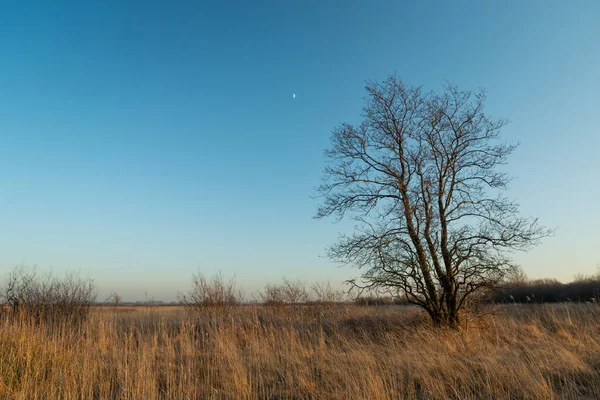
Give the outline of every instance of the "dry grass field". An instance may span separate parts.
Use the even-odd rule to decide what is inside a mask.
[[[241,306],[190,313],[180,307],[96,307],[87,321],[79,326],[35,323],[25,318],[14,320],[5,317],[0,323],[0,399],[389,399],[568,399],[597,398],[600,393],[600,307],[593,304],[562,304],[558,305],[515,305],[498,307],[493,314],[471,321],[466,329],[455,331],[433,328],[417,310],[408,307],[310,306],[279,307]]]

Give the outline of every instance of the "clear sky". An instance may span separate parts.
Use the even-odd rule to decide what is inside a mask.
[[[406,83],[437,90],[447,80],[467,89],[485,88],[488,93],[487,111],[491,116],[510,118],[504,137],[522,144],[510,159],[509,172],[516,177],[509,194],[520,202],[523,214],[537,216],[557,233],[537,249],[517,257],[530,277],[554,277],[567,281],[576,273],[592,273],[600,261],[600,129],[598,124],[600,83],[600,1],[406,1],[345,1],[190,2],[142,1],[3,2],[0,14],[0,279],[17,263],[33,264],[59,272],[76,269],[95,280],[102,296],[115,289],[128,301],[151,297],[168,300],[184,289],[197,266],[208,275],[220,269],[226,275],[236,274],[240,283],[250,292],[282,277],[338,282],[357,275],[353,268],[340,268],[323,257],[325,247],[352,224],[312,220],[318,202],[310,197],[320,178],[331,130],[342,121],[359,122],[365,80],[382,80],[395,71]]]

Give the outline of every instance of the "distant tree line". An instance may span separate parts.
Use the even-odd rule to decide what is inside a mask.
[[[497,303],[543,303],[566,302],[598,302],[600,299],[600,270],[597,274],[588,276],[580,275],[575,276],[574,281],[569,283],[562,283],[555,279],[546,279],[528,280],[521,270],[516,277],[507,281],[500,291],[496,292],[492,295],[492,300]]]

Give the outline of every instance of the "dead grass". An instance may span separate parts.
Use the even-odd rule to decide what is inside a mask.
[[[5,319],[0,322],[0,399],[384,399],[393,398],[436,399],[568,399],[595,398],[600,391],[600,306],[581,304],[565,305],[515,305],[502,308],[494,315],[472,322],[466,331],[458,332],[432,328],[416,310],[399,306],[380,307],[334,306],[326,307],[292,306],[284,307],[240,306],[222,311],[209,308],[190,315],[180,307],[128,308],[97,308],[83,325],[77,326],[35,324],[25,318],[17,321]]]

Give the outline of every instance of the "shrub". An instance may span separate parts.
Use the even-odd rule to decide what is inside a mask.
[[[5,305],[11,310],[13,316],[30,317],[37,321],[55,322],[59,320],[79,321],[85,319],[89,313],[90,308],[96,298],[97,292],[92,280],[82,278],[76,273],[68,271],[62,279],[55,277],[50,273],[40,276],[35,267],[18,266],[10,273],[0,291],[0,297]]]
[[[187,306],[196,307],[200,307],[231,306],[239,304],[243,301],[243,294],[241,290],[237,288],[237,283],[235,277],[226,280],[220,272],[209,279],[199,272],[192,276],[192,287],[186,294],[180,297],[181,303]]]
[[[330,304],[343,302],[345,299],[345,293],[340,290],[334,290],[329,282],[325,283],[317,282],[310,286],[312,296],[310,302],[318,304]]]
[[[309,302],[310,296],[304,282],[300,281],[292,281],[284,278],[282,284],[266,284],[263,290],[259,295],[264,304],[268,305],[303,304]]]

